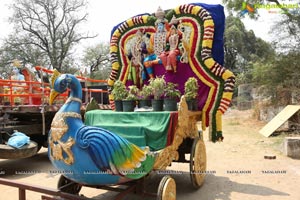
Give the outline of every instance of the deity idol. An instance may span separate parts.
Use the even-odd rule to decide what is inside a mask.
[[[153,65],[156,64],[162,64],[162,63],[159,56],[164,52],[167,45],[167,31],[169,28],[168,21],[164,17],[164,11],[159,7],[155,15],[157,19],[155,23],[156,31],[155,33],[151,35],[150,40],[149,53],[147,57],[145,57],[144,62],[147,72],[150,78],[154,78],[153,69]]]
[[[143,62],[144,58],[144,54],[148,53],[147,52],[146,44],[143,40],[143,35],[142,31],[138,30],[135,35],[135,39],[133,44],[131,44],[130,48],[130,52],[128,56],[128,57],[130,60],[130,68],[129,77],[128,79],[133,81],[134,85],[138,85],[137,86],[139,89],[142,85],[142,80],[145,79],[146,79],[146,71],[145,73]]]
[[[21,87],[16,86],[12,87],[13,94],[22,94],[24,91],[24,87],[22,86],[26,85],[25,80],[25,78],[23,74],[21,73],[20,68],[21,65],[19,61],[15,60],[13,63],[13,68],[12,73],[11,80],[17,81],[21,81],[12,83],[15,85],[19,85]],[[14,98],[14,103],[17,104],[21,104],[23,100],[23,99],[17,96],[15,97]],[[25,83],[22,83],[23,82]]]

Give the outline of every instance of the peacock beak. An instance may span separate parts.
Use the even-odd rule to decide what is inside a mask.
[[[60,93],[57,92],[53,89],[52,88],[49,99],[49,104],[52,105],[52,104],[56,98]]]

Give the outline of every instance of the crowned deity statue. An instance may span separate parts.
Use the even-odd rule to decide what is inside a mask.
[[[131,45],[129,51],[128,57],[130,60],[130,67],[128,80],[132,80],[134,85],[135,85],[139,88],[142,86],[143,82],[142,80],[146,79],[146,74],[143,63],[144,58],[144,54],[148,53],[146,46],[146,44],[143,39],[143,32],[140,30],[138,30],[135,35],[134,41]]]
[[[164,11],[159,7],[155,15],[157,19],[155,23],[156,32],[151,35],[150,39],[150,43],[148,48],[149,52],[148,56],[144,58],[144,66],[145,66],[150,78],[153,78],[153,65],[158,64],[163,64],[165,71],[177,73],[177,61],[180,60],[180,55],[179,44],[181,41],[182,35],[181,31],[177,29],[178,24],[179,22],[177,18],[173,15],[172,20],[171,18],[170,24],[165,17]]]
[[[159,7],[155,14],[155,15],[157,19],[155,22],[155,26],[156,32],[151,35],[150,39],[150,43],[148,48],[149,52],[148,56],[144,58],[144,65],[150,78],[154,78],[153,69],[153,65],[158,64],[162,64],[161,59],[160,61],[160,56],[165,50],[167,46],[167,36],[169,28],[169,25],[167,19],[165,19],[165,15],[163,10]]]
[[[25,81],[25,77],[24,76],[21,72],[21,65],[20,61],[16,60],[14,60],[12,64],[13,66],[11,80],[16,81],[16,82],[11,83],[14,85],[11,89],[13,94],[21,94],[23,93],[25,88],[22,86],[26,85]],[[13,97],[15,105],[16,104],[21,104],[23,102],[23,98],[22,98],[18,96]]]
[[[170,23],[171,27],[169,30],[167,38],[167,42],[168,48],[164,49],[166,50],[160,53],[160,58],[162,62],[162,63],[167,71],[172,71],[177,72],[177,57],[180,53],[179,48],[178,48],[180,40],[181,34],[177,29],[176,27],[178,23],[178,20],[177,20],[174,15]]]

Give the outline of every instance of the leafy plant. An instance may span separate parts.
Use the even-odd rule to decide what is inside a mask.
[[[152,89],[152,94],[154,95],[154,99],[159,100],[157,99],[161,99],[161,98],[164,93],[164,89],[166,85],[166,83],[164,77],[165,76],[163,76],[159,77],[153,78],[149,80],[149,85]]]
[[[114,100],[121,100],[125,99],[128,95],[128,91],[126,90],[126,86],[124,85],[122,81],[118,80],[114,83],[114,86],[112,92],[113,97],[114,95]]]
[[[139,99],[144,100],[145,100],[149,99],[152,94],[152,87],[149,85],[144,85],[141,90],[139,95]]]
[[[177,88],[178,84],[176,84],[172,82],[168,82],[166,85],[164,92],[164,96],[167,98],[174,99],[179,98],[181,94],[179,90]]]
[[[137,100],[138,96],[139,90],[136,85],[132,85],[127,88],[129,88],[127,98],[126,96],[125,100]]]
[[[184,93],[186,100],[189,100],[197,98],[198,94],[198,92],[199,86],[196,78],[192,77],[190,77],[185,83],[185,91]]]
[[[136,96],[132,94],[128,94],[126,98],[124,99],[127,100],[137,100],[137,96]]]

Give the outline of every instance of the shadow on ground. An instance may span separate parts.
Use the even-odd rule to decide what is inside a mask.
[[[33,156],[28,158],[18,159],[2,159],[0,162],[0,171],[4,172],[0,175],[1,179],[2,178],[16,179],[28,177],[38,173],[44,173],[54,169],[51,164],[48,157],[46,149],[37,154]]]
[[[212,199],[227,200],[231,200],[231,192],[242,193],[247,194],[259,197],[264,196],[274,196],[274,200],[278,196],[289,196],[289,194],[279,191],[263,186],[252,184],[245,184],[232,181],[227,177],[212,175],[207,175],[205,179],[204,185],[198,189],[194,189],[191,183],[189,174],[172,174],[172,177],[175,179],[177,188],[177,200],[186,200],[205,199],[209,200]],[[158,174],[153,174],[145,180],[146,192],[157,193],[159,183],[163,176],[164,175]],[[112,200],[119,193],[108,191],[97,196],[94,196],[93,199],[106,200]],[[133,194],[127,194],[122,200],[152,200],[157,199],[154,197],[140,196]]]

